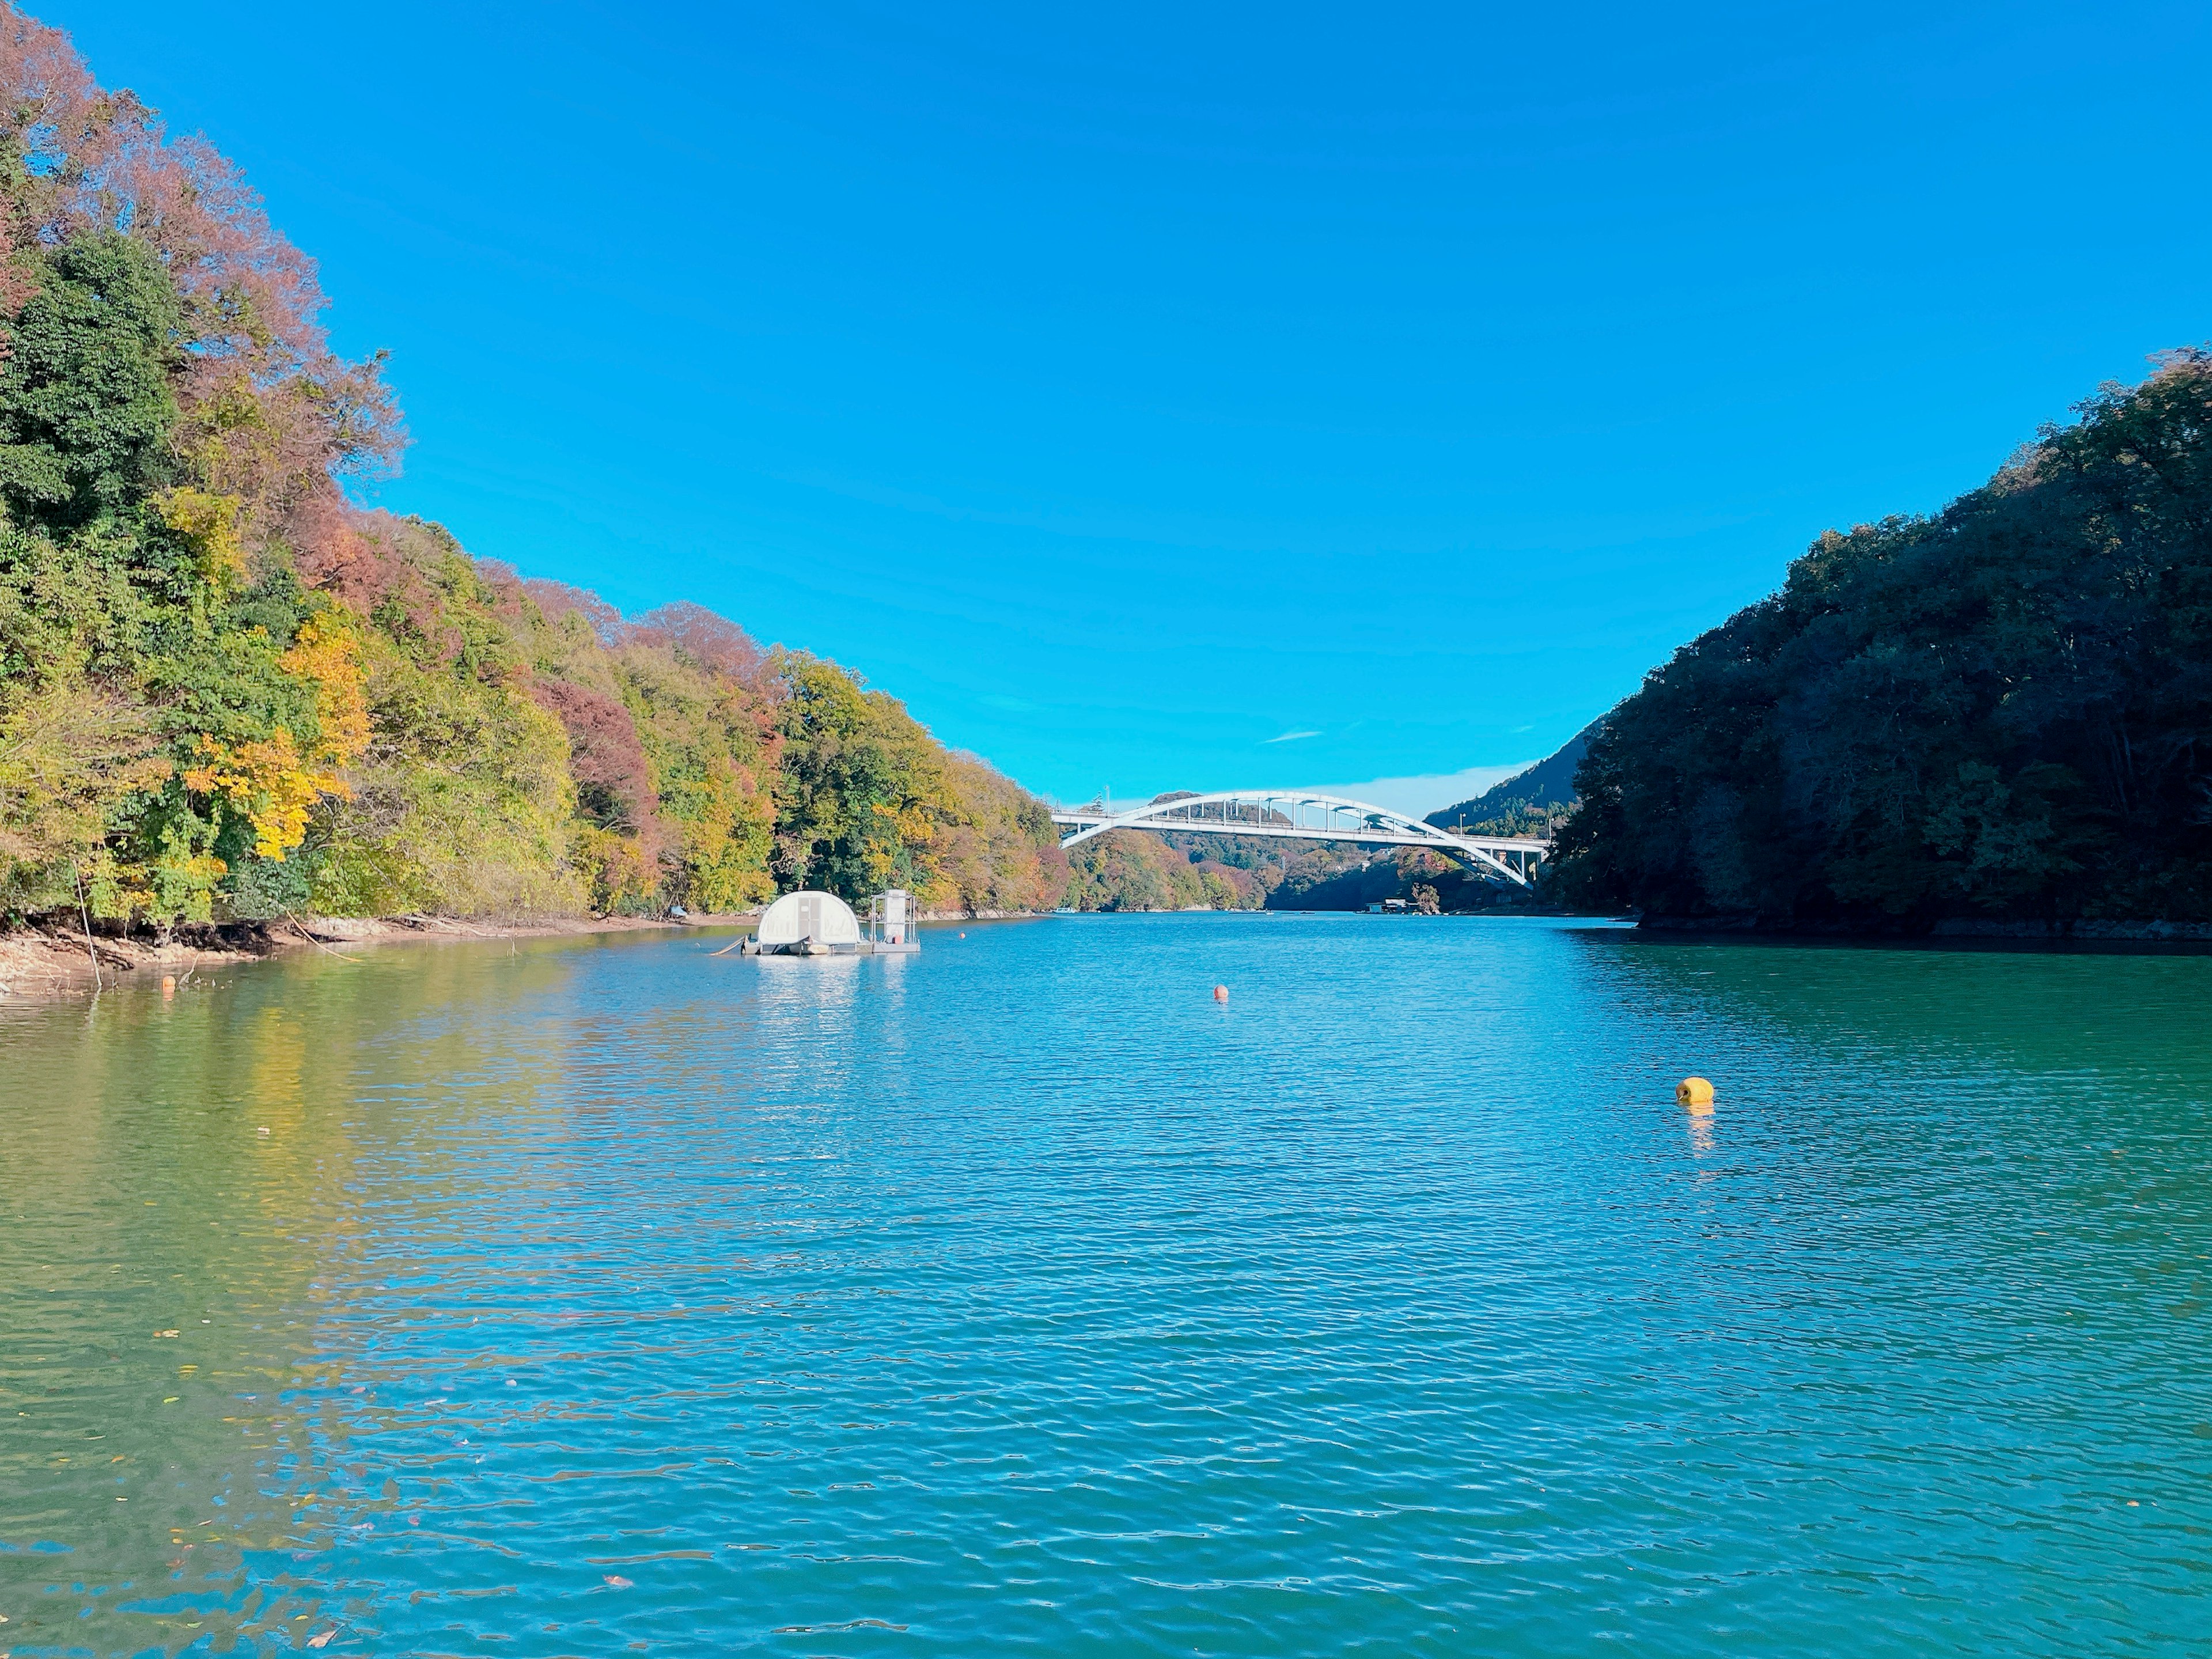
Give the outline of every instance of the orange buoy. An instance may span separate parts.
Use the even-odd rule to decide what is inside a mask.
[[[1678,1103],[1688,1108],[1695,1114],[1711,1113],[1715,1097],[1714,1085],[1703,1077],[1692,1076],[1684,1079],[1677,1085],[1676,1097]]]
[[[1229,992],[1224,985],[1217,985],[1212,991],[1213,1000],[1218,1003],[1226,1003],[1229,1000]]]
[[[176,981],[174,975],[164,975],[161,982],[161,989],[165,999],[173,998],[175,993]]]

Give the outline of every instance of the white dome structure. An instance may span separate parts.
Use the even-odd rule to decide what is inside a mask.
[[[859,946],[862,936],[855,913],[842,899],[828,892],[805,890],[787,894],[775,901],[762,915],[756,937],[760,951],[805,953],[810,945],[824,951]]]

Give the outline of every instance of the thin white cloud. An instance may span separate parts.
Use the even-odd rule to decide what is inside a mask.
[[[1314,738],[1323,734],[1317,731],[1302,730],[1287,732],[1274,738],[1263,740],[1263,744],[1270,744]]]

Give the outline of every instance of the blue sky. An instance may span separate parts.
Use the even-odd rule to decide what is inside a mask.
[[[2106,378],[2137,379],[2150,350],[2212,337],[2212,133],[2203,85],[2212,15],[2203,4],[1105,8],[419,3],[321,9],[267,0],[48,0],[107,85],[126,84],[242,162],[282,226],[321,262],[342,346],[389,349],[416,443],[381,504],[444,520],[474,552],[595,589],[627,611],[685,597],[860,671],[951,741],[1054,795],[1334,783],[1430,807],[1565,741],[1683,640],[1767,590],[1822,527],[1939,506]]]

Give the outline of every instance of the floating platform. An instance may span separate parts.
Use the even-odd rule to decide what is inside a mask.
[[[749,938],[741,942],[738,951],[739,955],[811,957],[887,955],[919,953],[920,945],[913,942],[890,943],[866,939],[853,943],[827,944],[810,939],[785,944],[763,944],[756,938]]]
[[[852,908],[834,894],[805,889],[778,897],[763,915],[757,933],[739,943],[739,955],[813,957],[918,953],[920,947],[913,930],[911,895],[901,890],[890,890],[872,900],[866,930]]]

